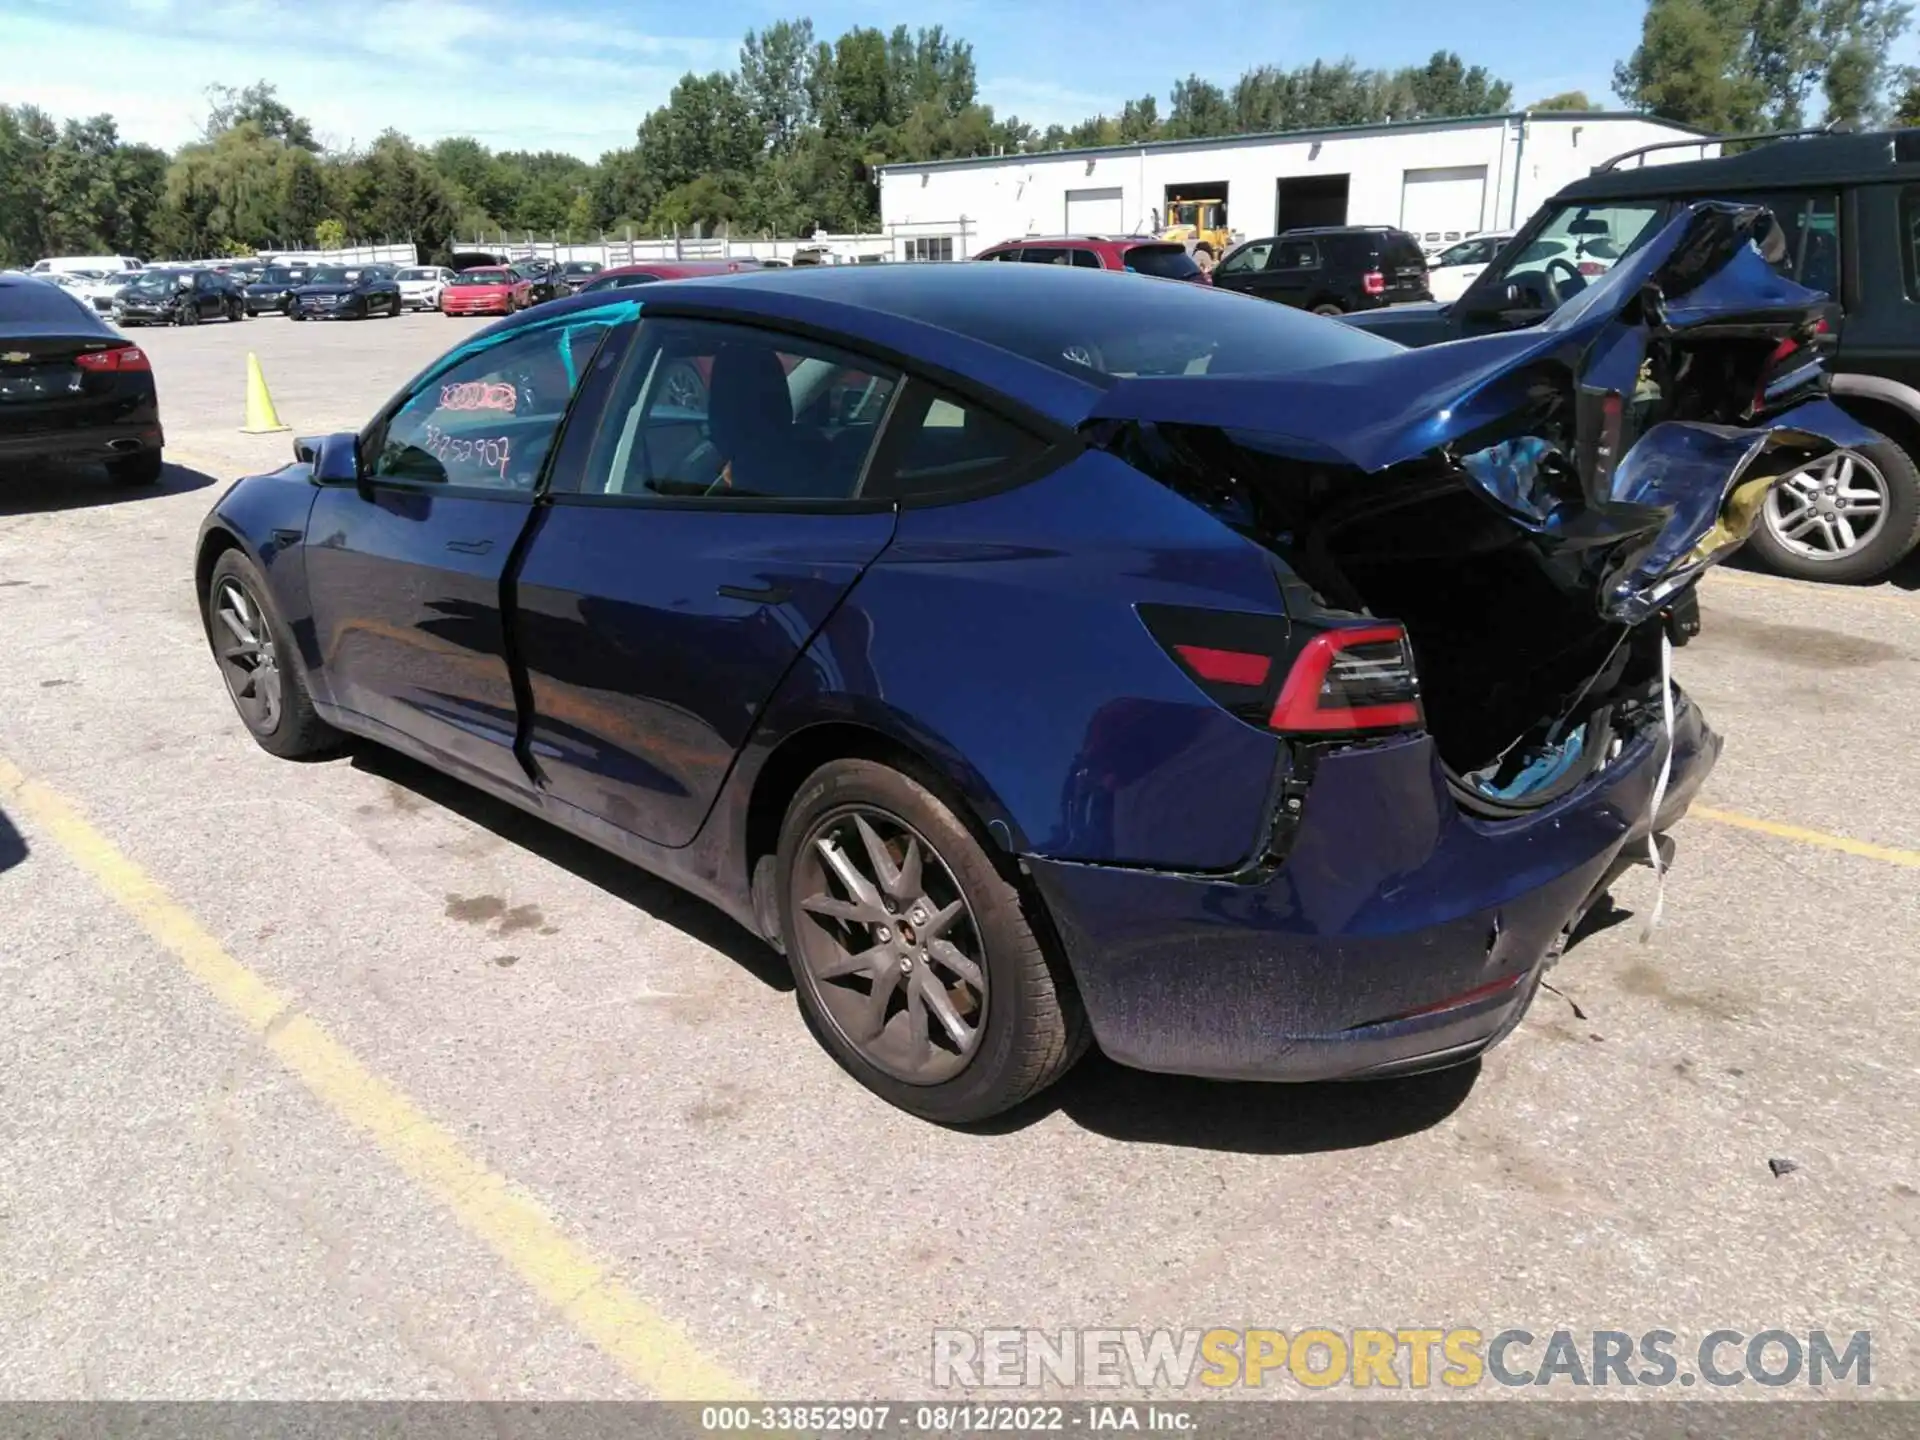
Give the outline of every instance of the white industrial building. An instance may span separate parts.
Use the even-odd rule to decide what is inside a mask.
[[[1483,230],[1517,227],[1552,193],[1612,157],[1660,141],[1694,142],[1647,157],[1648,163],[1718,154],[1717,144],[1700,132],[1637,114],[1539,112],[984,157],[886,166],[880,173],[881,216],[896,260],[965,258],[1006,239],[1027,235],[1144,233],[1154,228],[1172,201],[1225,198],[1228,224],[1240,239],[1307,225],[1390,224],[1411,231],[1430,246]]]

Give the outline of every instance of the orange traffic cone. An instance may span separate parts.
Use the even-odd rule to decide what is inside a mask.
[[[288,431],[290,427],[280,421],[267,387],[257,355],[249,351],[247,358],[248,371],[245,404],[245,420],[241,434],[268,434]]]

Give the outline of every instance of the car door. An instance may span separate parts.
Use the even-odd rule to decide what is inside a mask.
[[[1246,243],[1230,252],[1213,271],[1213,283],[1219,287],[1255,293],[1254,279],[1263,272],[1276,242],[1271,238]]]
[[[571,475],[559,476],[517,573],[516,636],[532,706],[530,755],[545,794],[648,840],[677,847],[697,834],[761,707],[857,578],[890,541],[895,517],[890,500],[861,498],[860,489],[899,386],[893,369],[822,342],[736,324],[661,315],[650,305],[606,406],[590,457]]]
[[[522,533],[581,375],[625,311],[566,316],[563,322],[521,327],[476,347],[462,347],[399,397],[360,437],[361,481],[323,487],[311,513],[305,554],[316,643],[332,701],[449,759],[515,784],[526,780],[513,752],[519,720],[504,631],[502,579]]]
[[[1290,239],[1282,237],[1275,242],[1265,268],[1252,275],[1247,288],[1251,293],[1296,307],[1304,307],[1322,280],[1320,247],[1312,239]]]

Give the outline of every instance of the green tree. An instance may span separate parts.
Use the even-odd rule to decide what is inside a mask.
[[[227,130],[250,123],[258,127],[263,135],[316,154],[322,148],[315,139],[309,122],[298,116],[277,98],[277,87],[263,79],[242,89],[218,84],[209,86],[205,92],[210,108],[204,136],[210,142]]]
[[[1747,62],[1746,14],[1738,0],[1650,0],[1637,49],[1614,69],[1614,89],[1627,103],[1661,118],[1720,132],[1752,131],[1759,124],[1768,96]]]
[[[326,193],[320,165],[306,150],[290,150],[284,155],[280,169],[280,199],[279,236],[287,245],[302,246],[309,243],[326,210]]]
[[[1525,107],[1531,111],[1543,111],[1588,112],[1596,108],[1583,89],[1558,93]]]
[[[769,154],[789,154],[813,119],[813,94],[810,80],[816,45],[811,20],[777,22],[762,32],[748,31],[741,49],[738,82],[740,92],[762,133]]]
[[[48,254],[44,186],[48,157],[61,136],[52,118],[34,106],[0,106],[0,262],[18,265]]]
[[[383,240],[411,240],[420,255],[444,252],[458,215],[444,183],[420,149],[398,132],[390,129],[379,136],[359,160],[353,189],[358,206],[351,218],[362,234]]]
[[[1892,107],[1892,116],[1894,124],[1905,127],[1920,126],[1920,68],[1908,67],[1901,72],[1900,81],[1902,87]]]
[[[1504,112],[1512,101],[1512,86],[1495,78],[1482,66],[1467,67],[1457,52],[1436,50],[1424,67],[1403,72],[1419,118],[1485,115]]]
[[[315,227],[315,245],[322,250],[339,250],[346,246],[348,238],[347,226],[339,218],[327,217],[318,222]]]
[[[1157,98],[1150,93],[1124,103],[1118,122],[1119,140],[1129,143],[1157,139],[1161,130]]]
[[[1234,130],[1234,114],[1224,91],[1216,83],[1191,74],[1185,79],[1174,82],[1170,106],[1164,132],[1168,138],[1192,139],[1226,135]]]

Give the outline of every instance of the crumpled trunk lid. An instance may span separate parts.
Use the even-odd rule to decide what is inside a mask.
[[[1285,376],[1187,376],[1121,379],[1101,398],[1086,423],[1096,437],[1115,422],[1210,427],[1259,437],[1259,448],[1308,463],[1374,473],[1417,464],[1450,468],[1531,539],[1560,585],[1590,596],[1600,618],[1633,625],[1653,615],[1708,567],[1732,554],[1753,531],[1774,481],[1833,448],[1866,444],[1872,435],[1825,399],[1823,352],[1831,302],[1772,270],[1782,242],[1779,227],[1761,207],[1702,201],[1679,214],[1655,237],[1535,328],[1442,344]]]

